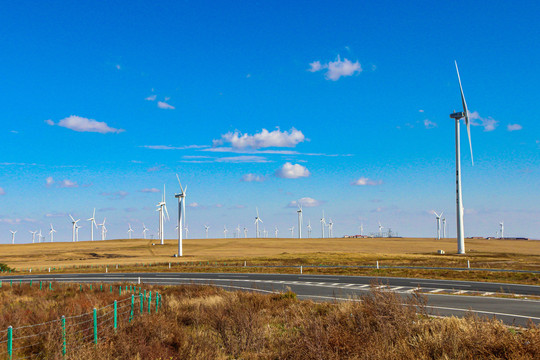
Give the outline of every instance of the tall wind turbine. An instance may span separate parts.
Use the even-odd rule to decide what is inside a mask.
[[[76,240],[76,229],[78,225],[77,224],[80,219],[76,220],[73,218],[71,214],[69,215],[72,221],[72,242],[75,242]]]
[[[224,238],[227,238],[227,234],[228,230],[225,225],[224,227],[224,231],[223,229],[224,234]]]
[[[463,111],[450,114],[450,118],[455,119],[456,159],[456,195],[457,229],[457,240],[458,254],[465,254],[464,234],[463,215],[462,189],[461,184],[461,171],[460,148],[460,120],[464,117],[467,130],[470,148],[472,165],[474,166],[472,147],[470,131],[470,127],[469,114],[461,83],[457,62],[455,60],[455,65],[459,83],[463,109]]]
[[[363,224],[362,222],[359,228],[360,228],[360,236],[363,236]]]
[[[258,208],[256,208],[256,213],[257,215],[255,219],[256,231],[256,238],[260,237],[259,236],[259,222],[263,222],[261,218],[259,216]]]
[[[248,238],[247,237],[248,230],[247,227],[244,227],[244,238]]]
[[[324,238],[325,233],[324,229],[326,224],[326,220],[324,214],[324,210],[323,213],[322,217],[320,221],[321,225],[322,238]]]
[[[308,226],[307,224],[308,234],[308,238],[311,238],[312,226],[311,228],[310,220],[308,220]]]
[[[159,222],[160,240],[160,244],[164,246],[164,227],[165,215],[167,215],[167,218],[170,219],[166,205],[165,189],[165,185],[164,184],[164,189],[162,197],[162,201],[157,205],[158,209],[157,210],[159,213]]]
[[[433,209],[432,211],[435,216],[436,216],[437,228],[437,240],[440,240],[440,230],[441,218],[443,214],[443,212],[440,213],[442,214],[437,214]]]
[[[12,230],[9,231],[12,233],[12,244],[14,244],[15,239],[15,235],[17,232],[17,230],[14,231]]]
[[[128,227],[129,227],[127,232],[128,232],[129,239],[133,238],[132,237],[132,234],[134,230],[132,228],[130,224],[128,222]]]
[[[504,223],[501,221],[499,225],[500,225],[500,238],[503,239],[504,237]]]
[[[178,240],[178,257],[183,256],[182,229],[183,231],[182,226],[185,226],[185,216],[186,218],[185,209],[185,201],[187,190],[187,185],[185,189],[181,186],[181,183],[177,174],[176,175],[179,185],[181,192],[174,195],[178,200],[178,217],[177,222],[178,228],[177,232]],[[183,224],[182,222],[183,219]]]
[[[442,233],[443,233],[442,237],[445,238],[446,238],[446,218],[442,218]]]
[[[328,235],[331,238],[333,238],[333,223],[332,219],[329,220],[328,229],[329,227],[328,232],[329,230]]]
[[[78,224],[75,224],[75,234],[76,242],[80,241],[79,240],[78,236],[79,234],[79,229],[83,226],[79,226]]]
[[[42,232],[40,228],[38,235],[38,242],[41,243],[43,238],[44,238],[42,234]]]
[[[297,209],[298,217],[298,238],[302,238],[303,217],[303,214],[301,205],[298,201],[298,211]]]
[[[240,238],[241,229],[239,224],[236,229],[236,234],[234,235],[238,238]]]
[[[105,240],[106,227],[105,226],[106,219],[105,217],[103,221],[100,225],[99,223],[98,226],[101,226],[101,239],[102,241]]]
[[[29,231],[32,235],[32,243],[35,243],[35,235],[37,234],[37,230],[35,231]]]
[[[50,242],[53,242],[54,238],[54,233],[57,232],[53,227],[52,222],[50,225],[49,236],[50,234]]]
[[[95,221],[95,209],[94,207],[93,216],[90,218],[86,220],[91,222],[91,241],[94,241],[94,230],[93,232],[94,226],[95,226],[97,230],[97,225]]]
[[[147,228],[146,227],[144,223],[143,224],[143,238],[146,239],[146,232],[150,230]]]
[[[204,225],[206,235],[206,239],[208,239],[208,234],[209,226],[208,225]]]
[[[185,233],[185,239],[188,239],[188,231],[189,233],[188,225],[185,225],[184,229]]]
[[[278,236],[278,228],[279,227],[275,226],[275,231],[274,229],[275,234],[275,238],[279,237]]]
[[[378,224],[379,233],[379,237],[382,237],[382,229],[385,228],[381,225],[380,220]]]

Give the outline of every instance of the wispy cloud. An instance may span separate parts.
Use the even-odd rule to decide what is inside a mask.
[[[436,123],[429,120],[430,119],[425,119],[423,122],[426,129],[431,129],[437,127],[437,124]]]
[[[160,171],[163,167],[163,165],[156,165],[147,169],[147,172],[153,172]]]
[[[74,188],[79,187],[78,183],[67,179],[63,179],[59,184],[59,187],[64,188]]]
[[[476,111],[469,114],[470,122],[471,120],[471,125],[475,126],[479,126],[483,127],[485,132],[489,132],[495,130],[495,129],[498,125],[498,121],[490,117],[485,118],[481,117],[477,111]]]
[[[140,190],[139,191],[139,192],[146,193],[159,193],[160,191],[159,189],[155,188],[144,188]]]
[[[68,117],[61,120],[57,123],[51,120],[45,120],[45,124],[46,123],[51,126],[58,126],[70,129],[79,132],[95,132],[104,134],[109,133],[120,133],[126,130],[109,127],[106,123],[74,115]]]
[[[214,147],[225,143],[229,143],[233,149],[256,149],[272,147],[294,147],[298,144],[306,140],[304,134],[300,131],[294,128],[288,131],[282,131],[278,128],[271,132],[263,128],[261,132],[251,135],[247,134],[243,134],[239,131],[229,132],[222,135],[220,139],[213,141]]]
[[[342,61],[339,55],[338,55],[336,60],[324,64],[319,61],[315,61],[309,64],[309,68],[308,71],[313,72],[317,72],[322,70],[326,70],[325,77],[329,80],[336,81],[343,77],[361,73],[362,69],[361,65],[358,61],[354,62],[354,63],[346,58]]]
[[[507,129],[509,131],[515,131],[522,130],[522,126],[519,124],[508,124]]]
[[[140,147],[143,147],[148,149],[159,150],[177,150],[194,149],[198,149],[207,148],[210,146],[206,145],[189,145],[181,146],[161,145],[144,145]]]
[[[172,110],[176,108],[175,107],[169,104],[164,101],[158,101],[157,103],[157,107],[161,109],[168,109]]]
[[[54,180],[52,176],[50,176],[46,178],[46,185],[47,187],[51,187],[54,183]]]
[[[282,167],[278,169],[275,173],[276,176],[283,178],[293,179],[310,176],[309,170],[305,167],[299,164],[293,164],[287,161]]]
[[[145,100],[150,101],[155,101],[157,97],[157,95],[151,95],[147,97],[146,96]]]
[[[115,192],[101,192],[100,195],[108,197],[109,200],[121,200],[125,198],[129,193],[125,191],[117,191]]]
[[[360,178],[352,182],[351,185],[358,186],[373,186],[380,185],[383,183],[382,180],[376,180],[370,179],[366,177],[360,177]]]
[[[300,199],[292,201],[287,205],[287,207],[292,208],[297,208],[299,203],[302,207],[315,207],[319,206],[323,203],[322,202],[313,198],[309,197],[304,197]]]
[[[267,158],[259,156],[236,156],[232,157],[228,157],[216,158],[214,160],[215,162],[224,163],[265,163],[270,162]]]
[[[265,178],[263,177],[265,176],[249,173],[244,175],[243,174],[241,181],[246,182],[263,182]]]
[[[62,212],[55,212],[51,213],[47,213],[45,216],[48,218],[53,218],[68,217],[68,213]]]
[[[0,189],[0,195],[5,195],[5,191],[1,186]]]
[[[4,223],[8,224],[13,225],[24,223],[34,223],[38,222],[34,219],[30,218],[0,218],[0,223]]]

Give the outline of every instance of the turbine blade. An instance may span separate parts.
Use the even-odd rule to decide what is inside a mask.
[[[469,143],[470,147],[471,159],[472,165],[474,166],[473,154],[472,147],[471,137],[470,128],[470,123],[468,117],[468,115],[465,116],[467,130]]]
[[[70,213],[69,215],[73,222],[75,222],[75,220]]]
[[[465,117],[465,122],[467,129],[469,144],[470,145],[471,159],[472,165],[474,165],[471,137],[470,131],[470,127],[469,114],[465,98],[463,91],[459,72],[457,64],[457,61],[455,61],[456,70],[458,78],[459,83],[462,102],[463,110]]]

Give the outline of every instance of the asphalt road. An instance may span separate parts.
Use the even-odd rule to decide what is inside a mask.
[[[376,278],[357,276],[312,275],[268,274],[193,273],[99,273],[97,274],[55,274],[15,276],[2,276],[0,279],[4,281],[24,279],[23,281],[33,280],[81,282],[138,282],[140,277],[141,283],[168,285],[187,284],[211,284],[231,289],[252,290],[264,292],[283,291],[290,288],[300,298],[321,301],[331,301],[335,300],[352,301],[370,289],[370,285],[381,286],[407,297],[418,288],[428,297],[428,308],[431,314],[443,316],[462,316],[471,311],[481,316],[496,317],[507,324],[524,326],[530,321],[540,325],[540,300],[498,298],[488,296],[500,291],[513,294],[540,296],[540,286],[446,280],[380,277]],[[479,296],[466,296],[474,294]]]

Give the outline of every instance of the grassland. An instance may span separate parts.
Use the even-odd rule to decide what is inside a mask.
[[[227,292],[214,287],[190,286],[161,287],[149,286],[144,290],[158,291],[163,297],[163,304],[158,313],[135,315],[132,322],[122,319],[116,332],[104,318],[98,318],[99,338],[97,345],[92,344],[92,324],[86,323],[86,317],[69,318],[67,322],[67,359],[74,359],[345,359],[470,359],[487,358],[510,359],[538,359],[540,355],[540,330],[531,323],[528,328],[508,328],[495,319],[482,319],[471,315],[464,318],[434,318],[426,316],[423,296],[412,295],[404,302],[397,294],[374,289],[357,302],[339,303],[317,303],[297,300],[295,294],[290,292],[268,295],[238,292]],[[0,288],[0,331],[10,325],[14,327],[15,358],[34,358],[61,359],[62,334],[59,322],[53,322],[63,315],[72,316],[89,312],[123,297],[102,290],[95,284],[91,291],[89,283],[82,286],[54,283],[51,290],[26,284]],[[85,338],[84,327],[90,327],[90,338]],[[3,340],[0,344],[0,354],[6,352]],[[33,323],[42,325],[19,328]]]
[[[172,258],[177,248],[177,240],[167,240],[165,245],[152,245],[155,241],[143,239],[30,244],[10,245],[0,245],[0,261],[18,270],[53,268],[68,268],[90,266],[112,267],[118,264],[123,271],[142,270],[159,270],[155,267],[149,268],[140,264],[172,263],[174,271],[261,271],[255,268],[240,269],[245,260],[248,265],[269,265],[292,266],[323,265],[374,266],[378,260],[380,266],[447,267],[465,268],[469,260],[471,268],[525,270],[540,271],[540,241],[502,240],[488,240],[472,239],[466,241],[467,255],[457,255],[455,239],[415,239],[407,238],[379,239],[375,238],[365,239],[240,239],[190,239],[184,241],[184,258]],[[305,272],[352,275],[425,276],[445,278],[511,282],[534,284],[539,282],[538,274],[515,274],[488,272],[410,269],[385,269],[337,268],[306,268]],[[264,268],[265,272],[297,272],[297,269],[274,269]],[[445,250],[446,255],[437,255],[437,249]]]

